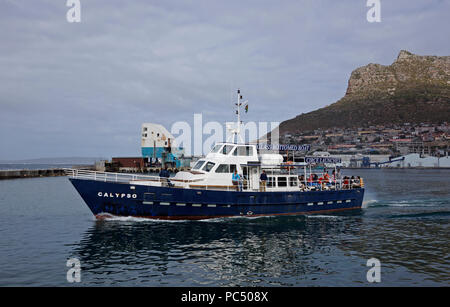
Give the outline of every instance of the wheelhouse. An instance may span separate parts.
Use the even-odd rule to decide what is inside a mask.
[[[207,155],[195,163],[190,172],[179,172],[173,180],[176,186],[224,190],[239,190],[232,178],[233,173],[237,172],[240,176],[240,190],[245,191],[309,191],[339,189],[353,187],[362,187],[360,180],[355,178],[352,183],[345,184],[335,171],[332,176],[319,170],[314,171],[309,163],[302,162],[298,163],[288,162],[284,164],[282,155],[276,154],[259,153],[256,144],[217,143]],[[263,182],[260,178],[263,171],[267,174],[267,181]],[[195,181],[195,185],[189,184]]]

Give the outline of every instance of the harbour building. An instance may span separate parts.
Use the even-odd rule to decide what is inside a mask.
[[[163,166],[164,164],[170,167],[174,167],[178,168],[186,166],[185,164],[189,165],[189,160],[184,158],[184,149],[177,146],[175,139],[171,133],[163,126],[159,124],[149,123],[143,123],[141,131],[141,150],[143,158],[147,158],[150,164],[160,162]]]

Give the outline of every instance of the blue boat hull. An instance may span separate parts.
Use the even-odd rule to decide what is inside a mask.
[[[72,183],[94,215],[99,218],[106,214],[117,216],[129,216],[162,219],[201,219],[222,217],[245,216],[286,215],[332,212],[361,208],[364,194],[364,189],[300,192],[248,192],[226,191],[191,189],[184,189],[169,187],[157,187],[137,185],[131,185],[126,183],[106,182],[91,180],[68,178]]]

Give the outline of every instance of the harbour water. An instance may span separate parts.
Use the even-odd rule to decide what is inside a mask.
[[[363,177],[366,187],[364,210],[342,214],[275,217],[215,219],[204,221],[159,221],[131,218],[119,218],[97,222],[66,177],[58,177],[6,180],[0,181],[0,286],[375,286],[450,286],[450,179],[450,170],[373,170],[351,170],[352,174]],[[66,261],[70,258],[78,258],[81,264],[81,283],[68,283],[66,279],[67,268]],[[366,278],[368,269],[366,261],[375,257],[381,261],[381,283],[369,284]]]

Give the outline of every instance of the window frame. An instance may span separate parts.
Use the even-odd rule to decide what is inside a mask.
[[[215,171],[215,173],[219,173],[226,174],[230,173],[230,164],[219,164]],[[226,171],[218,171],[220,170],[222,166],[226,166],[228,168],[226,169],[224,170]]]
[[[281,177],[277,177],[277,187],[287,187],[288,185],[288,180],[286,176],[279,176]],[[280,185],[280,183],[283,183],[283,185]],[[282,179],[284,179],[284,183],[283,180],[279,180]]]
[[[289,179],[289,187],[294,187],[298,186],[298,178],[293,176],[290,176]]]
[[[216,164],[217,163],[215,163],[211,161],[206,161],[206,162],[202,168],[203,171],[209,172],[213,169]],[[206,169],[208,165],[212,165],[211,164],[213,165],[208,169]]]
[[[211,150],[210,153],[216,153],[220,152],[223,146],[223,144],[219,144],[215,145]],[[218,146],[218,148],[215,152],[215,147],[216,149]]]
[[[267,187],[272,188],[272,187],[276,187],[276,177],[272,176],[268,176],[267,185]]]
[[[246,156],[248,157],[253,155],[253,147],[248,145],[243,145],[239,146],[236,146],[235,150],[233,152],[233,156]],[[241,153],[240,149],[243,149],[243,154]]]
[[[237,147],[233,145],[229,145],[225,144],[222,149],[221,153],[224,155],[227,155],[233,152],[234,148],[235,148]],[[227,152],[224,152],[225,149],[230,147],[232,148]]]
[[[198,160],[194,166],[193,168],[192,166],[192,170],[201,170],[205,164],[206,160]],[[198,167],[197,168],[198,163],[199,163],[202,162],[202,164]]]

